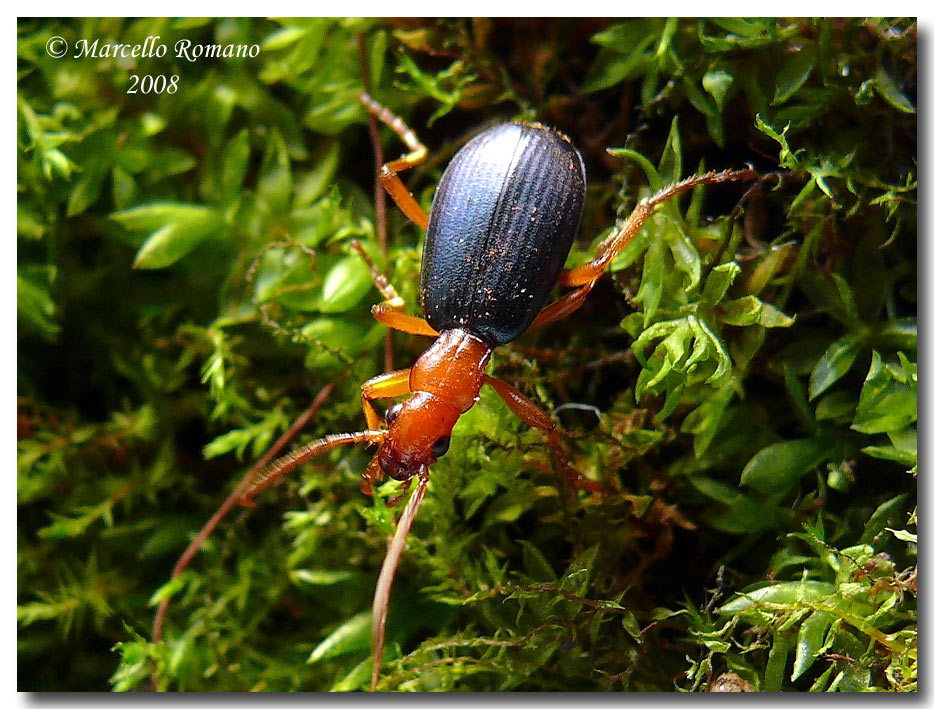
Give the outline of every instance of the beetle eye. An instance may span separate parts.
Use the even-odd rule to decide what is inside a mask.
[[[450,438],[447,436],[442,436],[435,441],[432,446],[432,455],[437,459],[444,455],[449,450]]]
[[[402,402],[394,404],[387,412],[386,415],[386,419],[387,425],[392,425],[398,416],[402,409]]]

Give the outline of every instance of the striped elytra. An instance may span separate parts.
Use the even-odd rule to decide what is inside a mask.
[[[585,169],[579,153],[565,136],[540,124],[507,123],[490,128],[472,139],[454,156],[443,175],[433,199],[422,260],[421,299],[426,321],[438,331],[463,327],[495,347],[512,341],[530,325],[553,289],[579,227],[586,191]]]

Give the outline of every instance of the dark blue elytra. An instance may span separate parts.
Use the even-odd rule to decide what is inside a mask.
[[[586,174],[580,154],[565,136],[540,124],[509,123],[489,128],[466,144],[453,158],[442,176],[433,200],[423,254],[421,276],[421,302],[427,322],[438,331],[462,327],[496,347],[518,338],[539,312],[556,283],[580,224],[586,189]]]

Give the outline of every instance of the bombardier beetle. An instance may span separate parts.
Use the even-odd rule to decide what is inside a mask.
[[[511,385],[484,373],[494,349],[510,342],[529,329],[546,325],[577,311],[606,268],[637,233],[659,205],[699,185],[754,179],[753,169],[704,173],[669,186],[637,204],[630,216],[599,245],[592,261],[565,271],[563,267],[580,224],[586,192],[586,172],[580,153],[565,134],[538,123],[504,123],[487,129],[466,143],[453,157],[442,176],[427,214],[403,184],[398,174],[424,161],[428,150],[399,118],[366,94],[359,95],[364,107],[402,138],[410,152],[382,166],[379,177],[381,185],[407,217],[426,230],[419,288],[423,319],[403,312],[404,304],[387,280],[370,265],[385,300],[371,308],[375,319],[393,329],[437,338],[410,368],[382,374],[362,384],[361,399],[367,430],[333,434],[296,450],[262,469],[238,500],[249,506],[254,496],[292,470],[331,448],[356,443],[378,444],[377,452],[363,474],[361,487],[367,494],[386,476],[403,482],[403,493],[414,479],[418,482],[404,509],[382,565],[373,600],[373,650],[372,689],[376,688],[382,658],[389,593],[403,548],[429,482],[429,467],[447,452],[453,426],[478,400],[481,387],[488,384],[523,422],[545,433],[558,473],[574,488],[599,493],[604,487],[578,473],[569,463],[552,420],[546,412]],[[374,400],[409,396],[389,409],[384,420],[373,405]],[[557,284],[570,290],[546,307],[545,303]]]

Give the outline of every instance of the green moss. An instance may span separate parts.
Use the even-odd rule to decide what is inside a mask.
[[[405,180],[426,209],[443,166],[467,136],[488,122],[519,117],[553,124],[576,140],[589,170],[588,206],[569,264],[581,263],[636,199],[699,170],[756,167],[761,183],[710,186],[663,207],[613,265],[579,314],[497,351],[492,369],[556,414],[576,468],[607,486],[609,494],[568,496],[555,480],[544,441],[487,392],[456,427],[449,454],[436,465],[394,587],[380,690],[702,691],[730,680],[761,691],[912,691],[917,688],[916,559],[917,386],[916,25],[912,20],[454,20],[388,23],[356,20],[90,20],[21,20],[18,27],[18,476],[19,690],[144,690],[152,673],[163,690],[357,690],[369,685],[369,610],[377,572],[398,511],[387,507],[394,483],[369,500],[356,487],[372,451],[344,448],[312,463],[221,524],[185,573],[168,583],[175,559],[244,472],[332,380],[337,386],[299,438],[362,429],[358,385],[384,370],[384,329],[368,313],[379,296],[350,241],[357,238],[416,312],[420,232],[390,205],[386,255],[378,245],[372,146],[358,95],[366,66],[370,92],[416,130],[432,155]],[[170,50],[165,58],[52,58],[45,50],[51,36],[135,44],[157,34]],[[178,60],[171,49],[178,40],[260,45],[254,58]],[[134,74],[178,76],[175,93],[127,94]],[[395,367],[408,366],[425,345],[423,338],[393,335]],[[154,605],[172,597],[162,641],[151,645]],[[384,127],[383,152],[393,158],[405,148]]]

